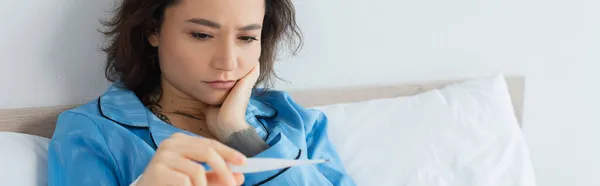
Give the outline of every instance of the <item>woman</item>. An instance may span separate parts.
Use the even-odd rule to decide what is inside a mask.
[[[106,73],[108,79],[115,83],[95,101],[63,113],[59,116],[56,129],[49,148],[49,185],[137,185],[141,186],[172,185],[355,185],[346,173],[334,148],[327,138],[326,117],[318,111],[304,109],[298,105],[284,92],[255,90],[255,85],[269,82],[274,77],[273,66],[279,41],[286,38],[293,42],[300,37],[295,20],[295,12],[291,0],[122,0],[113,19],[105,23],[110,29],[105,33],[110,39],[109,45],[105,48],[108,58]],[[327,163],[244,175],[230,172],[226,164],[243,165],[247,157],[298,159],[330,159]]]

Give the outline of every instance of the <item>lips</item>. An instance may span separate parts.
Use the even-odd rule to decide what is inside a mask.
[[[205,82],[212,88],[217,89],[230,89],[234,87],[236,82],[237,81],[213,81],[209,82]]]

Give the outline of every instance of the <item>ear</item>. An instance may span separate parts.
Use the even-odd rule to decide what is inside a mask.
[[[159,37],[158,33],[154,32],[155,33],[151,33],[148,38],[148,41],[152,46],[157,47],[159,46]]]

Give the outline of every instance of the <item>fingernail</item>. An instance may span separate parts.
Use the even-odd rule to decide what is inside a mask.
[[[248,158],[242,155],[241,154],[238,158],[238,164],[239,162],[241,166],[242,165],[246,164],[247,159]]]
[[[230,181],[230,185],[237,185],[237,182],[234,176],[234,174],[232,174]]]

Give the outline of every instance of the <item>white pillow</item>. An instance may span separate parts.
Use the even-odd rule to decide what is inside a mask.
[[[47,180],[47,156],[48,146],[50,139],[32,135],[10,132],[0,132],[0,185],[39,186],[48,185]]]
[[[490,78],[483,78],[449,86],[445,88],[430,91],[413,96],[316,107],[328,116],[329,124],[329,138],[335,145],[347,170],[359,185],[431,186],[532,186],[536,184],[529,153],[514,113],[507,87],[503,75]]]

